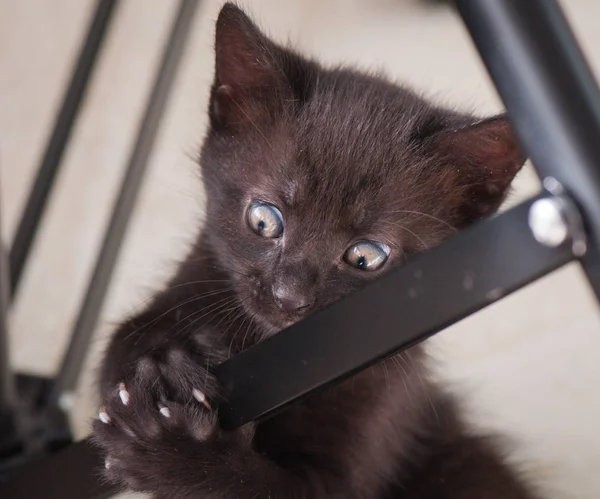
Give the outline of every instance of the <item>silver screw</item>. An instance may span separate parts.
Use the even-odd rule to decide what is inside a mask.
[[[536,201],[531,205],[528,218],[529,226],[536,240],[543,245],[550,247],[557,247],[561,245],[570,237],[568,221],[564,210],[565,208],[560,198],[544,198]]]

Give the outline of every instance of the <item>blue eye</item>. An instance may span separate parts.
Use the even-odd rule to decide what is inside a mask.
[[[248,209],[247,218],[248,226],[256,233],[264,237],[271,238],[277,238],[282,236],[284,228],[283,217],[279,209],[272,205],[261,201],[253,201]]]
[[[360,270],[371,271],[379,269],[384,265],[388,258],[391,250],[384,244],[371,241],[361,241],[348,248],[345,253],[343,258],[346,263]]]

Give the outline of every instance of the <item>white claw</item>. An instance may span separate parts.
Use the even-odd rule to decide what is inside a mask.
[[[98,417],[102,423],[106,424],[110,424],[111,422],[111,420],[109,416],[104,407],[102,407],[99,412]]]
[[[195,388],[192,391],[192,393],[195,399],[200,402],[203,403],[204,403],[206,399],[204,393],[199,390]]]
[[[160,414],[167,418],[170,418],[170,411],[168,407],[164,406],[159,409]]]
[[[105,469],[109,469],[111,465],[109,461],[110,460],[105,460],[105,461],[104,465]]]
[[[124,405],[128,405],[130,400],[130,395],[128,391],[127,391],[124,383],[120,383],[119,386],[119,396],[121,400]]]
[[[192,391],[193,396],[196,400],[204,405],[207,409],[212,410],[212,409],[205,396],[204,393],[199,390],[195,388]]]

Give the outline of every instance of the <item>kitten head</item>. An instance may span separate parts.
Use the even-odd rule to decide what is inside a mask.
[[[211,125],[202,151],[201,162],[208,197],[206,235],[221,265],[230,271],[232,282],[247,311],[271,334],[357,288],[404,261],[408,256],[436,245],[459,229],[494,212],[504,199],[512,179],[525,161],[505,116],[481,120],[432,105],[409,91],[376,77],[344,69],[327,70],[268,40],[239,8],[227,3],[218,17],[216,33],[216,68],[210,103]]]

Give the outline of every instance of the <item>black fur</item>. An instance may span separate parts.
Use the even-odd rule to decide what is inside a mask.
[[[228,433],[217,425],[218,384],[209,368],[366,283],[413,254],[435,246],[457,230],[496,211],[524,160],[506,119],[502,116],[481,120],[432,105],[411,92],[379,78],[344,69],[327,70],[268,40],[238,7],[226,3],[217,21],[215,78],[210,105],[211,125],[199,159],[208,197],[206,226],[173,280],[142,313],[126,321],[117,332],[107,352],[101,375],[104,421],[94,421],[94,439],[107,455],[107,478],[129,487],[169,499],[275,498],[438,499],[532,499],[519,478],[504,465],[497,447],[489,439],[468,435],[450,398],[428,381],[422,349],[416,347],[292,407],[273,419]],[[277,205],[285,222],[283,238],[271,239],[259,236],[247,226],[247,210],[254,199]],[[348,247],[361,240],[378,241],[390,249],[389,259],[381,269],[370,272],[348,266],[343,257]],[[281,287],[298,306],[283,307],[272,289]],[[207,403],[201,403],[199,391],[206,395]]]

